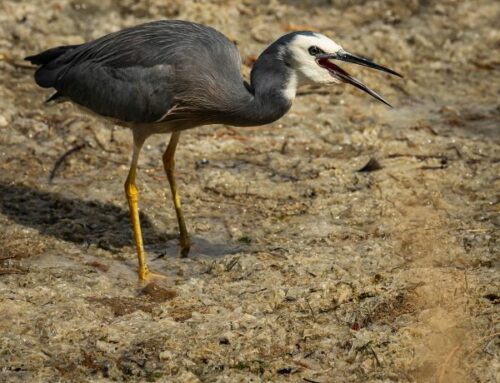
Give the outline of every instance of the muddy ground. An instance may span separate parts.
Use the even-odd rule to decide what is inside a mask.
[[[1,1],[0,8],[0,382],[115,381],[216,382],[500,382],[498,244],[500,175],[500,28],[500,3],[495,1],[231,1],[77,1]],[[121,28],[157,18],[181,18],[212,25],[237,42],[245,62],[242,71],[248,74],[253,57],[272,41],[289,30],[313,28],[326,33],[349,50],[370,57],[405,74],[404,80],[349,65],[343,65],[395,104],[392,110],[357,90],[342,86],[301,90],[290,113],[274,124],[257,128],[205,127],[183,133],[177,155],[178,178],[187,221],[195,244],[188,259],[179,257],[176,220],[160,158],[169,137],[156,135],[149,140],[140,160],[139,182],[145,243],[152,269],[169,277],[161,284],[144,286],[137,281],[135,252],[123,188],[131,153],[130,132],[88,116],[69,104],[47,107],[42,102],[51,93],[36,86],[22,57],[56,45],[79,43]],[[61,156],[71,150],[54,172],[52,183],[47,180]]]

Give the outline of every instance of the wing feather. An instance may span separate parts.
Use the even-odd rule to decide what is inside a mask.
[[[208,111],[216,109],[220,105],[225,105],[233,97],[231,85],[243,81],[240,72],[241,58],[235,45],[219,32],[203,25],[181,21],[164,20],[140,25],[107,35],[88,43],[73,47],[40,67],[35,74],[35,79],[40,86],[54,88],[65,97],[102,115],[128,122],[152,122],[160,120],[174,105],[180,104],[193,110]],[[203,97],[204,93],[211,97]],[[224,88],[228,93],[224,95]]]

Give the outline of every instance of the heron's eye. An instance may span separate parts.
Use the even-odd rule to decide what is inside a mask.
[[[316,46],[310,46],[308,50],[309,54],[312,54],[310,55],[315,56],[319,54],[326,53],[323,50]]]

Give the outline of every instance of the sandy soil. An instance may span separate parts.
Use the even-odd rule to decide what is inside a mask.
[[[500,382],[498,246],[500,178],[500,58],[500,3],[495,1],[235,1],[79,1],[1,1],[0,6],[0,378],[2,382],[112,381],[221,382]],[[248,73],[253,57],[277,37],[296,28],[315,28],[334,38],[348,50],[368,56],[405,74],[404,81],[350,65],[348,69],[393,102],[394,110],[349,87],[302,89],[287,117],[267,127],[236,129],[223,126],[204,127],[184,133],[177,153],[178,175],[185,213],[195,244],[189,259],[179,258],[176,221],[160,159],[169,137],[153,136],[141,156],[139,178],[145,242],[152,269],[169,277],[163,285],[141,285],[136,278],[136,261],[123,187],[131,152],[130,133],[81,113],[69,103],[49,108],[42,103],[49,93],[35,86],[31,70],[22,57],[56,45],[82,42],[121,28],[157,18],[183,18],[212,25],[236,41],[245,59],[244,73]],[[47,180],[60,156],[73,149],[55,173],[51,184]]]

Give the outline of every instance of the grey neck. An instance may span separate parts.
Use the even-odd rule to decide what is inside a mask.
[[[243,98],[240,103],[241,107],[236,108],[233,113],[227,116],[229,120],[225,122],[238,126],[254,126],[267,124],[277,120],[287,113],[291,106],[295,91],[294,72],[279,55],[277,48],[272,45],[263,52],[254,65],[251,74],[251,83],[245,85]]]

